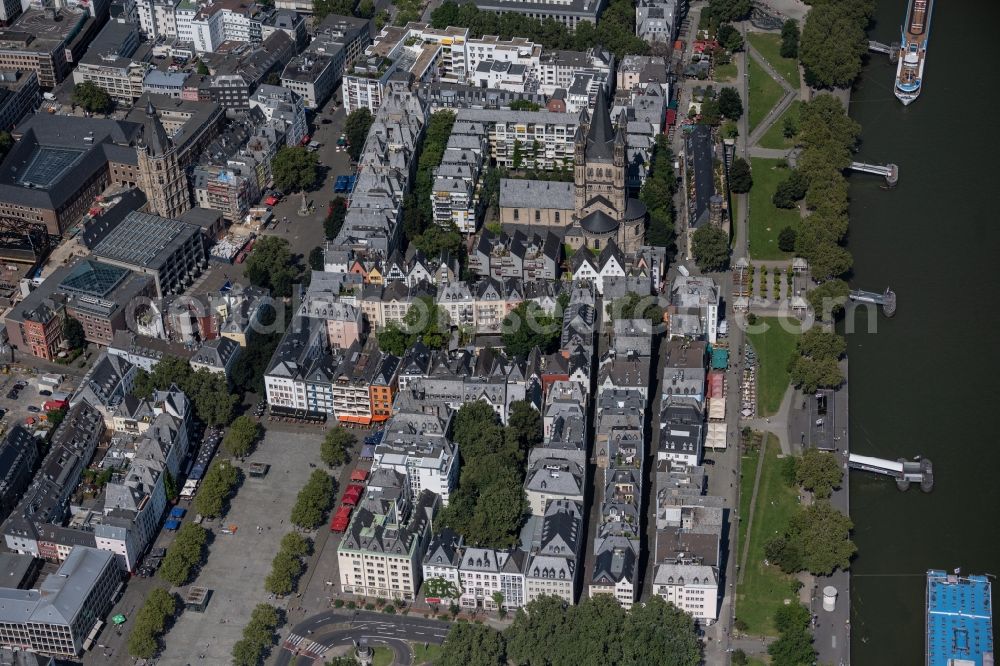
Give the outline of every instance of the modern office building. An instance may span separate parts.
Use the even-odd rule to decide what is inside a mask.
[[[0,588],[0,646],[61,657],[75,660],[84,652],[86,640],[92,629],[109,611],[122,583],[122,574],[112,553],[85,546],[78,546],[73,548],[56,572],[48,576],[37,589]]]

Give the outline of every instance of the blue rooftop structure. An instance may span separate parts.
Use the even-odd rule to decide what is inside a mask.
[[[949,666],[956,664],[983,666],[992,666],[994,653],[992,619],[991,584],[987,577],[972,575],[965,577],[939,570],[931,570],[927,572],[926,666]]]

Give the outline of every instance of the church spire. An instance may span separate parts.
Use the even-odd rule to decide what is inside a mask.
[[[594,115],[590,125],[587,140],[587,159],[609,160],[614,156],[612,151],[615,135],[611,120],[604,86],[600,85],[595,104]]]

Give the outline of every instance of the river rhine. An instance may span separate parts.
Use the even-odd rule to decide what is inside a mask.
[[[891,481],[851,472],[851,510],[859,554],[852,568],[852,662],[861,666],[924,663],[924,572],[931,568],[1000,575],[1000,430],[994,420],[1000,413],[1000,222],[995,207],[1000,194],[996,165],[1000,137],[996,120],[1000,101],[1000,82],[994,69],[1000,9],[998,0],[936,0],[922,95],[907,108],[892,96],[893,68],[885,55],[872,54],[853,95],[850,113],[863,127],[861,161],[899,164],[901,181],[894,191],[882,191],[877,176],[851,176],[851,227],[849,247],[855,259],[852,286],[877,291],[891,285],[898,295],[898,313],[891,321],[879,316],[875,335],[864,332],[864,315],[856,316],[857,331],[849,336],[851,445],[854,452],[893,459],[923,455],[934,461],[935,490],[927,496],[915,488],[901,494]],[[882,42],[898,41],[906,0],[880,0],[870,37]]]

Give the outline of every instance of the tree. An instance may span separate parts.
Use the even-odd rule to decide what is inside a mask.
[[[507,662],[505,645],[503,637],[499,632],[487,626],[462,622],[453,623],[443,646],[441,655],[437,662],[439,666],[505,666]]]
[[[408,341],[409,336],[394,322],[391,322],[376,333],[377,337],[379,349],[399,357],[403,356],[409,346]]]
[[[291,514],[291,522],[298,527],[309,530],[314,529],[323,523],[325,513],[333,503],[335,491],[334,481],[324,470],[315,470],[300,491]]]
[[[809,182],[799,170],[792,170],[788,177],[778,183],[772,201],[776,207],[789,209],[796,207],[796,202],[800,200],[805,196]]]
[[[356,9],[356,15],[361,18],[372,18],[375,13],[375,5],[373,0],[360,0]]]
[[[350,157],[353,161],[357,161],[360,157],[369,131],[374,119],[372,114],[369,109],[362,107],[353,111],[346,117],[344,125],[344,133],[347,144],[347,151]]]
[[[791,633],[782,633],[779,638],[768,646],[768,652],[772,659],[771,663],[775,666],[798,666],[815,663],[816,652],[812,644],[812,638],[805,630]]]
[[[272,160],[272,171],[275,187],[286,192],[309,189],[315,184],[318,177],[318,159],[315,153],[308,151],[304,146],[282,146]]]
[[[827,281],[807,292],[807,299],[812,307],[816,317],[822,320],[830,319],[843,312],[845,303],[847,302],[850,289],[845,281],[837,279]]]
[[[323,247],[317,246],[310,251],[308,258],[308,263],[311,269],[315,271],[323,271],[325,267],[325,257]]]
[[[520,400],[511,403],[506,431],[506,435],[510,441],[514,442],[518,448],[525,452],[542,442],[543,438],[542,422],[540,413],[530,402]]]
[[[172,502],[178,497],[178,491],[176,481],[169,470],[164,470],[164,486],[165,496],[169,504]],[[51,417],[49,421],[51,424]]]
[[[64,338],[71,349],[82,349],[86,344],[86,337],[85,330],[81,322],[75,318],[67,315],[62,326],[62,331]]]
[[[789,371],[792,384],[806,393],[813,393],[820,388],[837,388],[845,381],[836,359],[830,358],[814,358],[806,356],[793,357],[789,367]]]
[[[809,609],[800,603],[795,603],[791,604],[781,604],[775,610],[773,618],[775,627],[780,634],[800,632],[806,631],[809,627],[811,616]]]
[[[168,582],[176,586],[185,585],[191,576],[192,569],[201,563],[207,536],[206,530],[199,525],[190,522],[183,524],[178,531],[174,541],[168,549],[159,570],[159,575]]]
[[[509,106],[510,110],[535,111],[539,111],[541,107],[538,104],[525,99],[518,99],[511,102]]]
[[[746,160],[741,157],[736,157],[733,161],[729,176],[730,187],[733,192],[740,193],[744,193],[749,192],[753,184],[752,175],[750,165]]]
[[[845,274],[851,267],[853,261],[849,252],[834,242],[823,242],[817,244],[807,251],[798,251],[799,242],[797,238],[797,253],[808,261],[812,278],[820,281]]]
[[[431,349],[443,349],[448,342],[449,322],[448,312],[442,307],[438,305],[432,296],[420,296],[414,300],[403,319],[403,327],[408,336],[407,347],[413,346],[418,340]]]
[[[275,349],[281,338],[281,334],[275,333],[268,335],[258,335],[250,336],[247,345],[237,358],[231,372],[231,382],[235,390],[246,393],[251,392],[262,396],[265,392],[263,377]]]
[[[257,666],[261,661],[263,654],[263,647],[259,642],[244,638],[235,643],[232,649],[233,663],[237,666]]]
[[[241,471],[227,460],[217,459],[211,466],[203,478],[193,504],[196,511],[206,517],[214,517],[223,515],[226,503],[239,481]]]
[[[693,252],[696,262],[701,269],[707,271],[715,271],[724,270],[729,261],[729,239],[727,234],[720,228],[710,225],[706,225],[697,229],[693,236]]]
[[[799,131],[797,119],[793,115],[789,114],[784,117],[782,124],[782,130],[784,138],[791,139],[797,135]]]
[[[663,322],[664,310],[659,304],[659,299],[655,296],[641,296],[633,291],[606,305],[608,313],[613,319],[646,319],[655,324]]]
[[[710,0],[707,11],[711,17],[720,22],[729,22],[742,20],[748,16],[751,8],[751,4],[750,0]]]
[[[505,599],[503,592],[497,591],[491,595],[491,599],[496,606],[498,610],[498,612],[502,615],[506,613],[504,605]]]
[[[501,326],[501,336],[508,353],[515,357],[526,357],[534,347],[539,347],[543,353],[553,353],[558,344],[561,332],[561,323],[551,316],[546,314],[535,301],[522,301],[504,319]]]
[[[717,31],[717,39],[720,45],[728,51],[734,53],[742,50],[744,46],[744,41],[742,36],[738,30],[728,23],[721,24]]]
[[[293,261],[289,247],[288,241],[283,238],[268,235],[257,240],[251,253],[245,263],[244,275],[253,285],[271,290],[274,296],[291,296],[293,285],[299,274],[299,270]]]
[[[128,641],[128,651],[134,657],[146,659],[152,658],[159,649],[158,639],[166,629],[166,621],[176,613],[176,597],[163,588],[156,587],[146,597],[143,605],[133,618],[133,625]]]
[[[443,251],[454,257],[462,256],[464,247],[463,237],[456,227],[445,228],[437,224],[431,224],[420,234],[412,238],[412,242],[426,257],[435,258],[440,257]]]
[[[811,327],[800,336],[797,342],[797,348],[800,354],[815,358],[831,358],[835,360],[841,358],[846,351],[846,339],[834,332],[818,327]]]
[[[295,588],[295,584],[303,569],[303,565],[301,559],[284,550],[280,550],[275,556],[272,562],[272,570],[265,579],[265,589],[272,594],[283,596],[292,592]]]
[[[435,577],[424,580],[422,590],[425,598],[434,598],[446,600],[451,599],[457,599],[461,593],[455,584],[441,577]]]
[[[848,2],[843,3],[827,2],[813,7],[807,16],[799,45],[799,55],[805,71],[806,82],[813,87],[849,87],[860,73],[863,55],[867,52],[865,29],[869,16],[854,16]]]
[[[795,249],[795,244],[797,233],[795,229],[789,226],[785,226],[779,233],[778,238],[778,246],[781,251],[786,252],[793,252]]]
[[[338,196],[330,203],[329,212],[324,221],[324,232],[327,240],[333,240],[338,235],[346,216],[347,208],[347,202],[344,197]]]
[[[72,94],[72,99],[73,103],[92,113],[110,113],[113,107],[112,99],[106,91],[90,80],[85,82],[76,84]]]
[[[843,476],[843,472],[838,462],[833,454],[816,449],[808,448],[797,462],[796,467],[796,480],[804,489],[813,492],[818,499],[827,499],[831,494],[832,490],[840,487]]]
[[[253,444],[260,432],[259,424],[247,415],[239,417],[233,421],[223,441],[223,447],[230,455],[241,458],[246,456],[251,450]]]
[[[667,663],[678,665],[695,666],[701,663],[701,650],[692,617],[672,604],[654,595],[644,604],[634,605],[630,611],[628,620],[629,630],[623,634],[623,663],[634,664]],[[669,655],[669,660],[664,662],[664,655]]]
[[[210,71],[205,62],[199,59],[197,66],[197,73],[202,76],[210,76]]]
[[[782,27],[781,34],[780,56],[784,58],[797,58],[799,53],[799,43],[800,33],[797,22],[792,19],[787,19]]]
[[[346,464],[349,459],[349,451],[356,443],[356,437],[351,433],[338,425],[327,432],[321,445],[320,457],[323,462],[330,467],[333,467]]]
[[[836,509],[827,501],[819,501],[810,505],[791,519],[787,532],[787,540],[796,546],[801,553],[803,568],[814,575],[829,575],[838,568],[846,570],[858,549],[849,537],[853,526],[851,519]]]
[[[740,99],[740,94],[732,86],[727,86],[719,91],[719,113],[731,120],[739,120],[743,113],[743,100]]]

